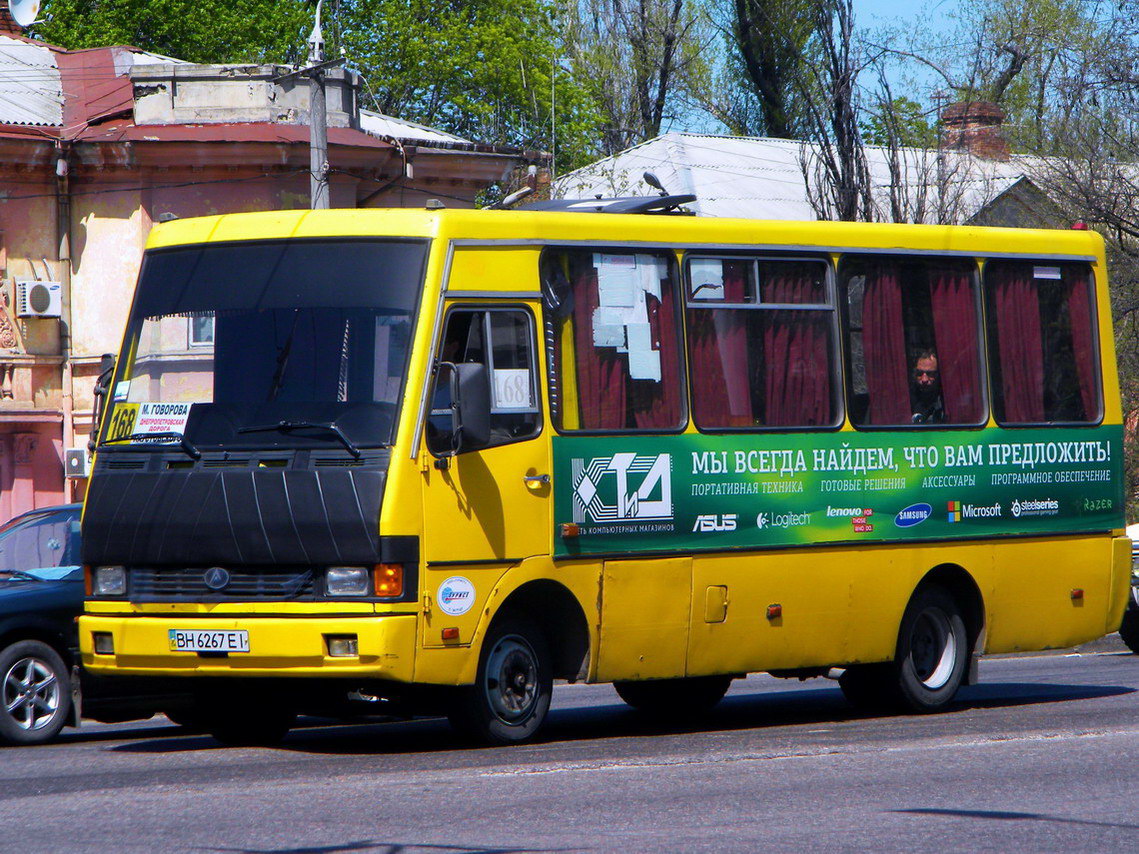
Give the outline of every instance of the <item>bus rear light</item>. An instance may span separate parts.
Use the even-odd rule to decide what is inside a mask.
[[[114,655],[114,650],[113,635],[108,632],[92,632],[94,652],[100,655]]]
[[[373,570],[374,593],[377,597],[390,598],[398,597],[403,595],[404,585],[402,564],[394,563],[382,563],[376,565]]]

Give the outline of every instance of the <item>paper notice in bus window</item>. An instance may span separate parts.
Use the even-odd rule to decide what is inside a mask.
[[[689,264],[691,298],[695,300],[722,300],[724,296],[723,275],[723,262],[719,260],[703,259],[694,259]]]
[[[1034,279],[1053,280],[1061,280],[1061,269],[1057,266],[1034,266],[1033,271]]]
[[[502,410],[527,409],[533,408],[533,402],[529,369],[494,369],[494,393],[496,408]]]
[[[191,408],[193,404],[188,402],[145,402],[140,404],[136,421],[133,430],[134,434],[183,433]]]

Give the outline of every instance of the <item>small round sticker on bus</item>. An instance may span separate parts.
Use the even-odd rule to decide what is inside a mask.
[[[446,579],[440,584],[436,598],[440,608],[443,612],[451,616],[459,616],[470,610],[474,603],[475,597],[474,585],[466,578],[461,576],[454,576]]]

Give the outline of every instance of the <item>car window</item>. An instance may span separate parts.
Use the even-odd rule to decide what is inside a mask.
[[[80,546],[78,513],[70,510],[34,516],[13,526],[0,534],[0,573],[15,570],[33,573],[45,578],[62,578],[74,571],[79,563]]]

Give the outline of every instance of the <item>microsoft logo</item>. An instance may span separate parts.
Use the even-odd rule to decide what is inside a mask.
[[[961,502],[957,501],[947,501],[947,508],[948,512],[947,514],[948,522],[952,523],[961,522]]]

